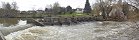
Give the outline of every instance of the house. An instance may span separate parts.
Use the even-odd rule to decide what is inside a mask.
[[[27,11],[27,13],[31,14],[34,13],[38,13],[36,11],[30,10],[31,11]]]
[[[36,10],[36,13],[45,13],[45,11],[41,10]]]
[[[76,11],[74,12],[79,13],[83,13],[83,9],[81,8],[76,8]]]

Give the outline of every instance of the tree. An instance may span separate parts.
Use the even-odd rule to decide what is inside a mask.
[[[57,2],[55,2],[53,6],[53,8],[57,8],[60,7],[59,3]]]
[[[100,4],[98,4],[99,10],[102,14],[103,17],[105,20],[108,15],[107,10],[108,5],[105,1],[101,0],[96,1]]]
[[[52,9],[54,15],[55,13],[55,15],[59,13],[60,11],[60,6],[58,2],[57,2],[53,4],[53,8]]]
[[[11,3],[13,4],[2,2],[2,6],[3,12],[1,12],[2,14],[1,13],[2,17],[15,17],[18,11],[17,9],[18,7],[17,8],[17,3],[15,2]]]
[[[48,11],[48,8],[45,8],[45,12]]]
[[[10,10],[12,9],[11,5],[8,3],[5,5],[5,9]]]
[[[64,7],[60,7],[60,11],[59,14],[65,14],[66,10],[66,8]]]
[[[72,13],[72,7],[71,6],[67,6],[66,8],[66,12]]]
[[[2,2],[2,8],[6,10],[11,10],[12,7],[11,6],[9,3]]]
[[[139,0],[126,0],[129,1],[131,4],[135,4],[133,5],[139,6]]]
[[[12,2],[12,9],[17,10],[18,9],[17,4],[16,2]]]
[[[91,13],[91,7],[89,1],[90,0],[86,0],[86,2],[85,7],[83,12],[86,13]]]
[[[93,14],[91,15],[97,16],[102,15],[98,13],[102,12],[100,10],[100,6],[99,8],[100,4],[98,0],[96,0],[96,3],[92,5],[92,9],[93,7],[92,12]]]
[[[136,10],[134,10],[138,12],[139,10],[139,6],[138,8],[139,4],[139,0],[126,0],[129,2],[127,3],[131,3],[127,5],[129,5],[135,8],[136,8]]]
[[[129,11],[129,7],[130,7],[127,2],[123,2],[123,10],[122,10],[125,16],[126,15],[127,15]]]
[[[5,2],[1,2],[2,4],[2,9],[6,9],[5,8],[6,3]]]

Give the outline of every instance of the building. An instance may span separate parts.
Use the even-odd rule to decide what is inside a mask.
[[[45,11],[41,10],[36,10],[37,13],[45,13]]]
[[[79,13],[83,13],[83,9],[81,8],[76,8],[76,11],[74,12]]]

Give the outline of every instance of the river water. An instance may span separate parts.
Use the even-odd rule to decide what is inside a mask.
[[[139,22],[136,23],[132,22],[116,22],[108,21],[102,22],[96,21],[98,22],[86,22],[75,25],[67,26],[68,25],[56,26],[33,26],[30,28],[23,30],[19,30],[21,31],[14,32],[6,36],[5,35],[6,40],[139,40],[139,34],[138,29],[135,29],[139,26],[135,24],[139,24]],[[27,25],[26,20],[18,20],[16,24],[16,25],[13,26],[19,25],[24,26],[22,25]]]

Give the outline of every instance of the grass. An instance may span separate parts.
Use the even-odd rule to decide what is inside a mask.
[[[76,17],[85,16],[91,16],[86,13],[75,13],[69,14],[71,13],[66,13],[58,16],[67,17],[74,17],[72,16]]]
[[[54,15],[54,16],[61,16],[61,17],[89,17],[90,15],[88,15],[87,13],[71,13],[71,14],[70,13],[64,13],[64,14]],[[21,14],[16,17],[46,17],[46,16],[49,16],[49,14],[46,13],[42,13],[42,14],[41,13],[35,14],[35,13],[34,14]],[[53,16],[53,15],[52,15]]]

